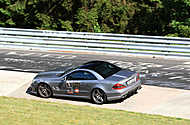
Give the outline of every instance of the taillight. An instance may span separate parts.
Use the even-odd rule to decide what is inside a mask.
[[[117,90],[122,89],[127,87],[122,84],[116,83],[118,84],[116,84],[111,88]]]
[[[137,72],[136,81],[140,80],[140,74],[138,73]]]

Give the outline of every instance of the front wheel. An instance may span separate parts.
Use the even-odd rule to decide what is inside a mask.
[[[106,102],[107,100],[106,95],[102,90],[98,89],[94,89],[92,92],[91,97],[93,102],[97,104],[102,104]]]
[[[52,92],[50,87],[49,86],[49,85],[42,83],[38,86],[37,91],[39,96],[44,98],[48,98],[52,96]]]

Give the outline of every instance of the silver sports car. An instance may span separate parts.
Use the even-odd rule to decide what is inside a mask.
[[[66,70],[57,69],[57,70],[39,73],[33,80],[31,85],[30,88],[31,93],[37,94],[41,97],[47,98],[53,96],[57,96],[74,97],[90,99],[95,103],[98,104],[102,104],[108,101],[115,100],[123,98],[125,98],[128,94],[137,92],[137,90],[141,88],[141,80],[139,76],[139,73],[134,72],[127,69],[123,69],[113,64],[103,61],[91,61],[79,66],[74,68],[70,68]]]

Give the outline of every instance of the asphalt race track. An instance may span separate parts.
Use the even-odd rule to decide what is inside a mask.
[[[124,68],[128,68],[135,71],[140,72],[142,77],[146,77],[146,82],[143,84],[165,87],[184,89],[190,90],[190,60],[169,59],[155,58],[139,57],[127,56],[115,55],[92,53],[88,53],[66,52],[58,52],[52,51],[44,52],[46,51],[28,50],[20,50],[4,49],[0,49],[0,70],[14,71],[25,72],[33,72],[35,73],[53,69],[60,67],[74,66],[88,61],[97,60],[102,60],[110,62],[115,64]]]

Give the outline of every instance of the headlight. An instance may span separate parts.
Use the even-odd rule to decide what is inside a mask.
[[[33,79],[32,82],[33,85],[37,83],[36,79]]]
[[[32,81],[32,85],[35,81],[35,80],[34,78]]]
[[[38,75],[37,75],[33,78],[32,83],[32,84],[36,84],[37,83],[37,79]]]

